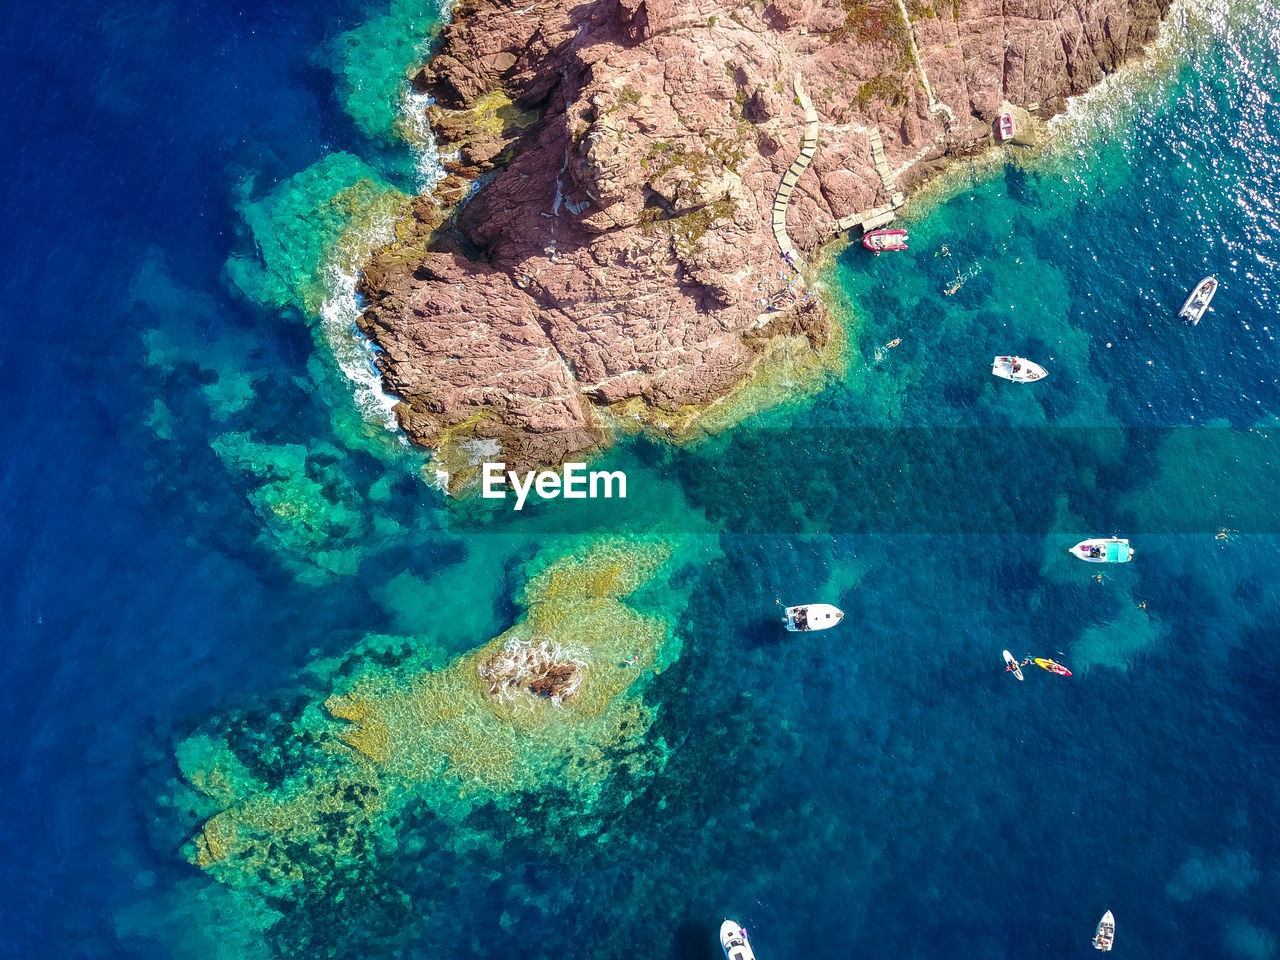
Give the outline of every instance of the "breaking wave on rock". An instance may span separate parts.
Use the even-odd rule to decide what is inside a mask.
[[[324,286],[328,292],[319,309],[321,331],[338,367],[353,386],[353,400],[363,419],[372,423],[379,423],[390,431],[400,431],[394,412],[398,399],[384,390],[376,359],[378,349],[358,327],[357,321],[363,309],[357,288],[360,272],[358,263],[342,258],[327,265],[324,271]],[[394,217],[387,215],[374,221],[360,235],[360,247],[368,251],[389,243],[394,237]]]
[[[543,697],[559,706],[572,697],[583,681],[587,667],[585,662],[567,651],[554,641],[543,640],[537,641],[513,638],[478,666],[478,672],[483,679],[490,683],[489,695],[508,703],[527,696]]]

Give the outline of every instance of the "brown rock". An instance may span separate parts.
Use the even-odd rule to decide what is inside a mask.
[[[795,27],[804,22],[812,6],[809,0],[773,0],[766,9],[765,18],[769,25],[775,29],[784,31]]]
[[[478,673],[488,685],[489,695],[498,700],[510,700],[524,693],[555,700],[559,703],[570,701],[585,678],[585,668],[581,661],[567,657],[558,646],[547,641],[534,642],[519,640],[511,640],[493,653],[478,666]]]
[[[959,0],[905,24],[891,0],[773,0],[767,8],[698,8],[683,0],[470,0],[443,30],[436,55],[412,80],[440,106],[429,118],[442,150],[459,152],[436,196],[445,206],[459,202],[471,177],[492,175],[448,220],[415,210],[420,240],[378,253],[366,272],[365,291],[373,302],[361,325],[384,348],[386,388],[403,399],[397,416],[415,442],[450,448],[461,459],[470,440],[497,444],[505,461],[525,469],[580,455],[606,441],[596,409],[639,398],[641,417],[661,424],[668,413],[721,399],[754,371],[772,336],[806,336],[816,351],[826,342],[830,327],[820,307],[765,316],[762,305],[785,285],[769,216],[779,181],[798,153],[805,120],[791,85],[798,72],[822,120],[818,152],[791,196],[786,223],[790,238],[804,251],[826,242],[837,219],[890,201],[873,163],[867,127],[878,126],[890,168],[904,168],[896,189],[916,187],[946,161],[986,147],[1002,104],[1036,105],[1047,118],[1152,39],[1168,0]],[[933,93],[949,109],[933,108],[912,62],[908,40],[914,34]]]

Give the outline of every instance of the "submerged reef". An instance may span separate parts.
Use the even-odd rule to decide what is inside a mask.
[[[226,261],[226,281],[252,305],[243,317],[228,317],[174,280],[160,255],[149,256],[130,288],[135,310],[154,323],[142,339],[156,394],[147,424],[158,440],[169,443],[213,423],[212,451],[244,494],[257,520],[256,543],[272,551],[301,582],[318,583],[354,573],[365,560],[393,542],[422,544],[434,522],[407,509],[404,493],[421,486],[424,458],[409,451],[396,430],[371,359],[371,347],[353,327],[359,308],[355,291],[358,270],[372,248],[393,239],[400,206],[406,199],[370,166],[347,153],[333,154],[260,194],[250,180],[241,185],[239,208],[246,228],[243,243]],[[198,514],[189,477],[158,479],[157,491]],[[274,323],[304,325],[316,350],[300,364],[291,338],[271,332]],[[240,549],[232,524],[214,538]],[[173,456],[157,447],[157,462]]]
[[[327,156],[258,197],[251,181],[242,184],[239,209],[246,228],[245,243],[227,259],[226,274],[232,286],[258,307],[305,321],[317,350],[307,370],[330,412],[335,432],[349,448],[360,449],[385,460],[400,459],[402,450],[390,411],[395,402],[382,391],[381,382],[372,365],[373,348],[354,328],[360,309],[356,288],[358,275],[373,250],[398,241],[411,201],[364,161],[344,152]]]
[[[323,61],[335,75],[338,98],[360,132],[368,137],[385,142],[394,142],[407,118],[402,99],[406,94],[405,67],[425,55],[429,40],[439,23],[438,4],[416,0],[391,0],[385,14],[373,17],[335,38]]]
[[[406,198],[390,187],[374,169],[349,153],[330,154],[261,197],[252,197],[253,182],[242,185],[239,209],[252,238],[256,255],[234,254],[227,262],[228,275],[235,286],[256,303],[271,307],[296,306],[310,316],[318,316],[331,287],[326,272],[351,268],[352,264],[368,255],[374,238],[387,242],[394,238],[389,226]]]
[[[257,442],[249,434],[237,433],[217,436],[210,445],[230,472],[250,479],[248,498],[263,526],[259,537],[270,547],[275,547],[299,569],[314,567],[331,574],[354,574],[366,548],[361,545],[372,532],[371,525],[361,510],[356,491],[341,469],[342,451],[330,444],[316,443],[309,447],[298,444],[275,445]]]
[[[589,814],[622,763],[631,781],[663,767],[666,747],[647,738],[652,712],[639,695],[645,681],[673,661],[680,647],[673,620],[684,594],[671,588],[671,576],[683,566],[678,543],[654,539],[606,539],[540,552],[523,566],[524,585],[516,599],[525,612],[509,629],[473,651],[451,659],[431,642],[371,635],[344,657],[316,663],[312,672],[330,692],[295,708],[294,716],[232,717],[203,726],[177,748],[183,783],[170,792],[193,794],[190,813],[203,819],[184,849],[188,859],[224,883],[275,897],[322,895],[395,843],[396,828],[411,806],[457,822],[479,804],[511,806],[523,795],[550,790],[565,795],[564,816]]]

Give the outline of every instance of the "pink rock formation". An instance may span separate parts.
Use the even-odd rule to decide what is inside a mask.
[[[419,204],[418,238],[378,254],[365,275],[371,305],[361,325],[386,350],[385,377],[408,435],[429,446],[448,447],[470,438],[497,442],[503,459],[522,468],[559,462],[605,442],[609,409],[659,425],[728,394],[754,370],[776,336],[802,334],[819,351],[829,335],[822,306],[811,300],[779,316],[761,305],[786,285],[770,214],[780,177],[798,154],[804,118],[792,91],[797,72],[821,119],[818,153],[790,199],[786,227],[796,247],[809,252],[830,237],[837,219],[890,201],[872,160],[868,129],[877,127],[900,188],[914,187],[951,157],[988,146],[993,121],[1006,101],[1048,117],[1155,37],[1169,0],[958,0],[936,6],[909,0],[909,26],[896,0],[780,0],[738,6],[694,0],[460,0],[431,62],[414,76],[415,87],[436,97],[432,126],[451,173],[436,197],[447,205],[464,196],[468,180],[489,174],[444,224],[432,205]],[[930,100],[911,53],[913,37],[934,98]]]

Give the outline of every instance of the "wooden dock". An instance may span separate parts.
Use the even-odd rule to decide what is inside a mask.
[[[804,112],[805,124],[799,156],[784,174],[775,195],[772,211],[772,225],[775,239],[784,257],[799,271],[801,265],[800,258],[786,232],[786,212],[791,194],[817,151],[819,119],[811,100],[803,89],[800,75],[797,71],[794,80],[795,94]]]
[[[860,226],[864,231],[880,228],[893,221],[896,216],[896,209],[905,202],[904,194],[897,189],[894,174],[886,159],[880,134],[876,127],[867,132],[873,161],[885,192],[891,198],[889,203],[854,213],[838,220],[835,226],[835,232],[843,232]]]

